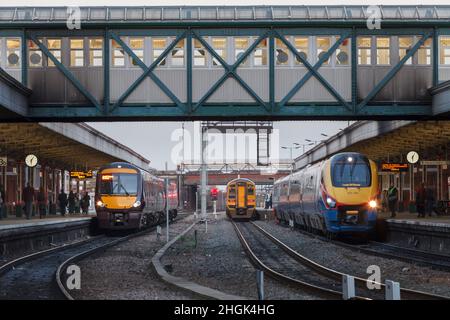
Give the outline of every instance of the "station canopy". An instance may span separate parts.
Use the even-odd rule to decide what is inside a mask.
[[[264,20],[268,21],[275,20],[279,21],[312,20],[339,20],[343,21],[364,20],[370,18],[371,14],[368,6],[208,6],[156,7],[151,6],[147,7],[80,7],[82,23],[97,22],[114,22],[179,21],[243,21]],[[34,22],[38,23],[47,22],[61,22],[67,20],[70,15],[69,7],[1,7],[0,12],[0,22]],[[446,20],[450,19],[450,5],[448,6],[379,6],[381,13],[381,19],[388,20],[416,20],[425,21]]]

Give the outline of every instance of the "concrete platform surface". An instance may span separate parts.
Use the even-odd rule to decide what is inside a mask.
[[[59,216],[61,215],[56,216],[48,217],[41,219],[38,217],[33,217],[29,220],[22,218],[9,218],[0,220],[0,231],[4,230],[13,229],[32,227],[39,226],[45,226],[55,224],[71,222],[91,220],[96,215],[84,215],[78,214],[80,215],[73,215]]]
[[[378,214],[380,218],[384,219],[388,222],[398,223],[413,224],[436,226],[446,226],[450,227],[450,215],[438,216],[434,212],[431,217],[427,215],[423,218],[418,218],[417,213],[403,212],[397,213],[395,218],[390,218],[390,213],[386,212],[381,212]]]

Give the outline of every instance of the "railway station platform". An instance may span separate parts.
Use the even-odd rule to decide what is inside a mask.
[[[380,222],[382,233],[385,233],[385,240],[391,244],[418,250],[450,255],[450,215],[438,216],[434,215],[421,218],[417,218],[417,213],[403,212],[397,213],[396,218],[390,218],[390,213],[379,213]]]
[[[94,215],[73,215],[67,216],[48,217],[43,219],[36,217],[29,220],[10,218],[1,221],[0,228],[0,260],[9,260],[9,258],[42,250],[88,237],[94,232],[94,222],[93,224]]]

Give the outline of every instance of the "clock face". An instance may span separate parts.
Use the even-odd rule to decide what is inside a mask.
[[[407,160],[408,162],[413,164],[417,162],[419,160],[419,156],[417,152],[413,151],[410,151],[407,155]]]
[[[36,156],[32,154],[31,154],[27,156],[26,155],[25,162],[28,167],[33,167],[37,165],[38,160]]]

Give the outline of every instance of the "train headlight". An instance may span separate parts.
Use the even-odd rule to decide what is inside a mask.
[[[136,208],[141,206],[141,202],[140,201],[136,201],[133,205],[133,207],[135,207]]]
[[[336,205],[336,201],[329,197],[328,198],[327,196],[326,201],[330,208],[334,208]]]
[[[376,200],[373,200],[369,201],[369,207],[372,208],[376,208],[377,207],[377,203]]]
[[[99,207],[105,207],[105,204],[100,200],[98,201],[97,201],[96,205]]]

